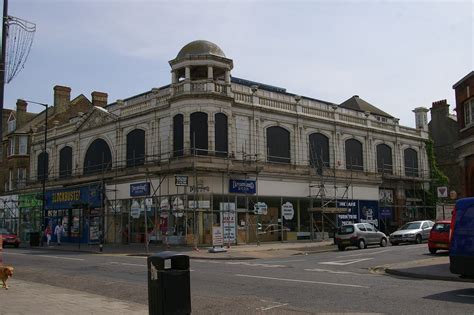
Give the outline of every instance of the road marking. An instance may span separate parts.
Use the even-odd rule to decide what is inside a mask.
[[[275,268],[283,268],[287,267],[286,265],[270,264],[258,263],[240,262],[227,262],[224,264],[233,265],[242,265],[254,267],[258,267]]]
[[[83,261],[86,259],[78,258],[63,257],[59,256],[45,255],[35,255],[35,257],[37,257],[52,258],[57,259],[72,260],[79,261]]]
[[[313,269],[304,269],[305,271],[318,272],[325,272],[333,274],[346,274],[357,275],[361,275],[366,276],[367,274],[356,273],[352,272],[344,271],[336,271],[325,269],[321,269],[315,268]]]
[[[126,263],[118,262],[109,262],[109,264],[118,265],[133,266],[147,267],[147,265],[139,264]]]
[[[207,260],[194,259],[191,261],[200,263],[204,263],[208,264],[206,263],[218,264],[222,263],[221,261]]]
[[[270,261],[267,263],[285,263],[294,262],[298,262],[307,261],[303,259],[298,259],[300,260],[288,260],[274,261]]]
[[[367,286],[356,285],[350,284],[335,283],[304,280],[291,279],[283,278],[279,278],[269,277],[259,276],[240,274],[235,274],[235,276],[240,277],[244,277],[261,279],[274,280],[280,281],[295,282],[303,283],[320,284],[326,285],[341,286],[347,287],[364,288],[370,288]]]
[[[391,249],[387,249],[385,250],[374,252],[369,252],[357,254],[347,255],[336,256],[336,258],[354,257],[368,255],[375,255],[386,252],[391,251],[393,250]]]
[[[266,307],[263,306],[261,307],[255,309],[257,310],[265,311],[270,310],[276,308],[285,306],[289,304],[289,303],[270,302],[269,301],[261,300],[262,302],[266,302],[275,304],[277,305],[273,305]]]
[[[342,260],[338,261],[326,262],[321,262],[318,264],[328,265],[332,265],[343,266],[360,262],[374,259],[372,258],[362,258],[360,259]]]
[[[474,298],[474,295],[466,295],[460,294],[456,296],[463,297],[467,297]]]

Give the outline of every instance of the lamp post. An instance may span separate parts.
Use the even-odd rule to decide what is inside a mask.
[[[45,205],[46,201],[45,193],[46,179],[47,169],[47,165],[48,159],[46,159],[46,155],[47,153],[46,149],[47,141],[48,119],[48,109],[49,105],[48,104],[31,101],[25,100],[26,102],[36,104],[45,107],[45,123],[44,138],[43,159],[43,163],[42,186],[42,208],[40,217],[41,219],[41,232],[43,232],[45,227],[44,226]],[[41,241],[44,238],[40,237]]]

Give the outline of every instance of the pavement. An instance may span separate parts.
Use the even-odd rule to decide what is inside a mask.
[[[133,303],[75,290],[61,288],[34,282],[23,281],[13,278],[9,280],[10,290],[0,290],[0,315],[7,314],[49,314],[66,310],[70,314],[148,314],[148,305]],[[202,247],[198,250],[188,247],[178,247],[174,246],[169,249],[160,245],[150,245],[147,249],[143,244],[121,245],[104,245],[102,252],[98,245],[83,245],[71,244],[53,245],[49,247],[27,247],[36,250],[76,251],[108,255],[148,255],[165,250],[170,250],[189,255],[191,259],[223,259],[228,260],[265,259],[276,257],[287,257],[293,255],[304,255],[336,250],[332,241],[304,242],[288,242],[266,243],[259,245],[241,245],[225,248],[227,252],[213,253],[208,252],[208,247]],[[474,279],[464,279],[450,273],[449,268],[449,256],[445,254],[439,254],[429,258],[396,264],[379,266],[372,269],[376,272],[385,272],[392,275],[415,278],[453,281],[474,282]]]

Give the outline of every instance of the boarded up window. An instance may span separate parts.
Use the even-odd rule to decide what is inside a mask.
[[[363,158],[363,154],[362,143],[354,139],[350,139],[345,142],[346,156],[346,169],[351,170],[360,170],[360,171],[364,170]]]
[[[329,167],[330,162],[329,159],[329,139],[325,135],[318,133],[314,133],[309,136],[310,155],[309,157],[311,166],[315,167],[318,173],[318,174],[322,175],[323,167]]]
[[[190,119],[190,133],[191,153],[194,154],[195,150],[197,155],[207,155],[208,151],[208,114],[201,112],[196,112],[191,114]]]
[[[68,146],[67,146],[60,150],[59,176],[60,178],[64,178],[71,177],[72,173],[72,148]]]
[[[290,133],[286,130],[284,128],[275,126],[276,127],[269,127],[266,132],[267,136],[267,160],[271,162],[287,163],[291,163],[290,152]]]
[[[145,131],[140,129],[135,129],[127,134],[127,157],[126,166],[129,167],[144,165],[145,159]]]
[[[43,178],[46,179],[48,178],[49,160],[49,156],[47,152],[43,152],[38,155],[37,164],[37,171],[38,169],[37,176],[38,180],[43,180]]]
[[[105,171],[110,170],[112,166],[112,161],[110,148],[104,140],[100,139],[96,139],[89,147],[86,153],[84,161],[84,175],[98,173]]]
[[[388,145],[384,144],[380,144],[378,145],[377,146],[377,170],[379,173],[392,174],[393,174],[392,149]]]
[[[418,177],[418,160],[417,153],[414,149],[408,148],[409,149],[405,149],[404,154],[405,174],[407,176],[414,177]]]
[[[184,140],[183,119],[183,114],[179,114],[174,116],[173,121],[173,155],[174,157],[181,156],[183,155],[184,145]]]

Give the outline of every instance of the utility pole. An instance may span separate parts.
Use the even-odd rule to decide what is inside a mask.
[[[6,56],[6,49],[7,33],[8,25],[7,21],[8,17],[8,0],[3,0],[2,24],[2,37],[1,50],[0,73],[1,71],[0,80],[0,112],[3,113],[4,103],[4,88],[5,84]],[[3,119],[0,119],[0,141],[3,140]]]

